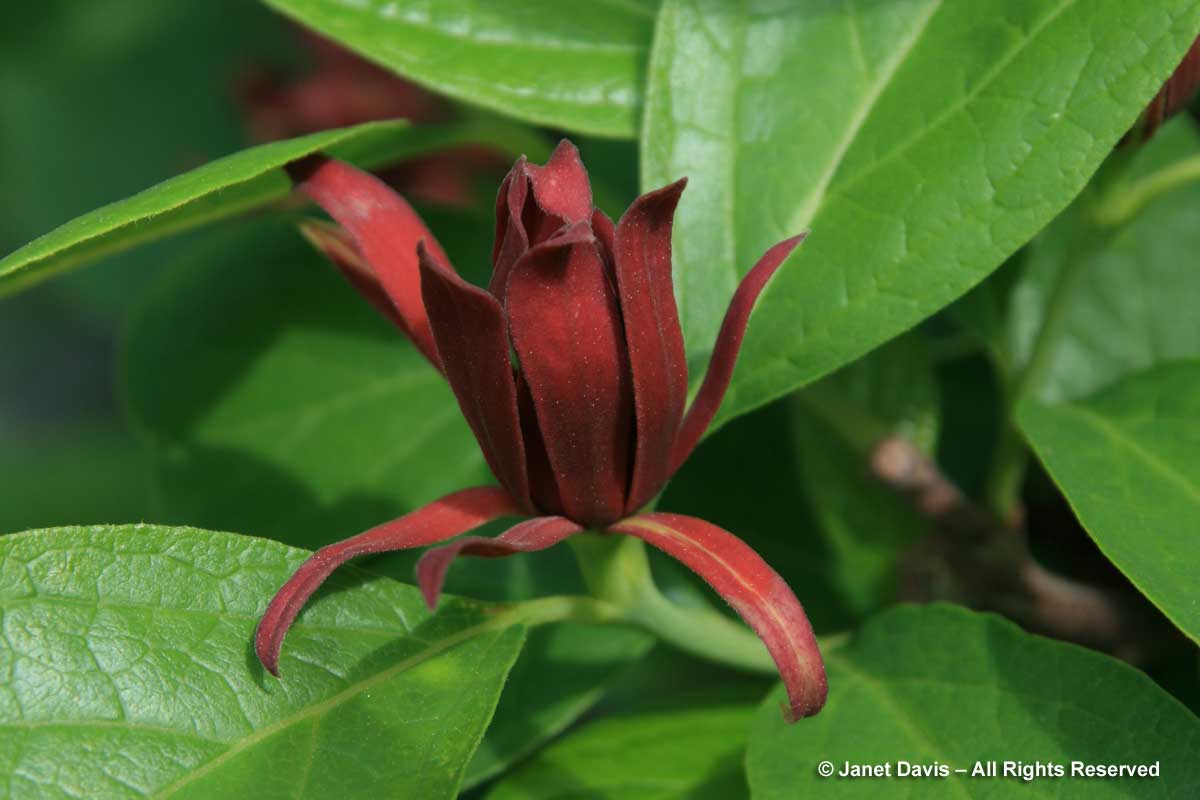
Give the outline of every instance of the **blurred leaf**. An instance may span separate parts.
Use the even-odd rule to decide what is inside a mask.
[[[605,626],[560,624],[531,630],[522,654],[510,675],[493,720],[464,776],[464,786],[471,787],[497,774],[535,750],[540,744],[557,735],[596,703],[616,676],[645,655],[653,644],[653,637],[639,630]]]
[[[829,703],[819,716],[788,726],[780,716],[778,691],[762,705],[753,725],[746,758],[754,798],[877,798],[886,786],[906,780],[822,778],[817,773],[817,763],[894,764],[901,759],[916,764],[946,766],[948,777],[915,779],[907,788],[923,798],[1010,797],[1022,789],[1059,798],[1185,797],[1200,783],[1200,767],[1193,755],[1200,744],[1200,720],[1141,673],[1119,661],[1081,648],[1029,635],[1004,620],[951,606],[903,607],[874,618],[847,647],[826,653],[830,688]],[[982,778],[953,772],[990,760],[1063,765],[1068,777],[1019,784],[1017,778]],[[1072,779],[1071,761],[1093,764],[1161,764],[1161,778]]]
[[[135,192],[164,178],[245,146],[244,127],[235,98],[238,77],[254,67],[285,67],[301,55],[287,26],[269,10],[244,0],[180,0],[149,4],[141,0],[44,0],[26,8],[8,3],[0,39],[0,97],[5,98],[0,137],[0,255],[5,255],[66,220]],[[163,257],[147,250],[107,265],[103,270],[80,272],[54,284],[56,293],[73,307],[106,321],[123,308],[123,301]]]
[[[393,327],[364,302],[286,220],[252,222],[210,239],[156,281],[138,304],[125,331],[120,359],[123,394],[132,422],[156,453],[162,502],[160,520],[244,531],[314,548],[414,508],[455,489],[491,481],[480,452],[445,381]],[[455,229],[433,224],[443,242],[470,242],[476,232],[458,215]]]
[[[148,515],[149,466],[144,451],[128,433],[113,426],[64,427],[52,436],[24,437],[18,435],[4,436],[0,443],[0,534],[53,525],[109,522],[115,519],[145,519]]]
[[[1028,263],[1013,290],[1009,313],[1008,348],[1015,367],[1024,366],[1043,322],[1050,293],[1067,259],[1085,257],[1083,278],[1069,299],[1065,328],[1038,399],[1051,402],[1085,396],[1129,374],[1171,359],[1200,356],[1200,328],[1194,312],[1200,299],[1200,272],[1193,267],[1195,254],[1200,248],[1200,185],[1193,184],[1158,197],[1096,251],[1085,251],[1074,239],[1079,222],[1077,209],[1061,216],[1034,241]],[[1175,161],[1200,153],[1200,134],[1192,121],[1180,118],[1160,131],[1132,165],[1129,178],[1134,180]]]
[[[1196,601],[1196,589],[1200,584],[1200,550],[1197,546],[1197,522],[1200,518],[1200,359],[1166,364],[1128,378],[1092,398],[1049,406],[1029,401],[1019,408],[1018,420],[1032,446],[1101,550],[1176,624],[1193,639],[1200,642],[1200,608]]]
[[[352,570],[338,572],[333,585],[302,614],[288,639],[281,661],[282,681],[265,675],[250,650],[254,626],[269,597],[308,554],[260,539],[182,528],[121,526],[46,530],[0,538],[0,609],[6,626],[0,649],[0,771],[12,797],[343,797],[454,797],[465,766],[491,716],[506,675],[521,648],[523,629],[511,615],[468,602],[450,601],[432,618],[416,590]]]
[[[389,163],[445,147],[467,143],[484,143],[507,149],[533,143],[518,129],[499,129],[493,124],[455,125],[411,129],[402,121],[388,121],[317,133],[247,149],[171,179],[134,196],[81,216],[0,260],[0,296],[62,271],[135,245],[254,209],[286,196],[292,187],[281,166],[320,150],[367,167]]]
[[[706,441],[670,484],[660,508],[704,517],[747,540],[793,586],[818,632],[834,632],[848,627],[895,598],[895,561],[925,528],[906,503],[869,476],[868,453],[884,436],[902,434],[930,451],[936,442],[940,413],[932,369],[918,336],[907,336],[893,342],[800,393],[735,422]]]
[[[594,722],[547,749],[504,780],[488,794],[489,800],[543,800],[587,797],[596,800],[665,800],[672,798],[727,800],[749,797],[741,764],[745,737],[753,712],[752,708],[713,708],[612,718]]]
[[[478,0],[432,3],[427,0],[264,0],[269,5],[360,54],[436,92],[544,125],[609,136],[633,137],[638,127],[645,67],[658,0],[608,0],[592,3],[563,3],[552,0],[527,0],[521,3],[491,3]]]
[[[691,179],[676,222],[677,289],[690,355],[697,362],[708,352],[736,281],[769,246],[810,226],[814,233],[773,281],[750,327],[742,360],[718,420],[730,419],[836,368],[916,323],[977,283],[1058,213],[1080,189],[1182,57],[1200,30],[1200,5],[1194,0],[1098,0],[1085,4],[984,0],[968,4],[932,0],[867,0],[793,4],[758,2],[734,5],[714,0],[671,0],[663,6],[651,60],[643,152],[643,185],[651,188],[687,174]]]

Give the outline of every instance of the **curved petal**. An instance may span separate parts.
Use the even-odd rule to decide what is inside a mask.
[[[721,595],[762,639],[778,668],[789,697],[788,721],[814,715],[825,704],[827,684],[823,661],[811,626],[801,605],[784,580],[751,548],[729,532],[700,519],[670,513],[651,513],[623,520],[612,526],[610,530],[640,538],[691,568]]]
[[[441,263],[450,263],[433,235],[409,204],[379,179],[348,164],[322,155],[315,155],[289,164],[286,168],[297,188],[319,205],[345,229],[381,284],[404,323],[404,329],[418,349],[440,370],[440,364],[421,297],[416,247],[422,240]]]
[[[350,284],[378,311],[408,334],[407,324],[380,283],[371,266],[363,257],[351,237],[337,225],[317,220],[307,220],[299,224],[300,232],[314,247],[320,251],[339,269]]]
[[[443,541],[498,518],[522,514],[517,504],[501,489],[493,487],[476,487],[448,495],[402,517],[335,544],[321,548],[305,561],[273,598],[258,625],[255,636],[255,651],[265,668],[278,677],[278,657],[284,637],[299,612],[313,593],[333,571],[350,559],[364,555],[422,546]]]
[[[519,257],[529,249],[529,239],[523,220],[523,212],[527,199],[529,182],[526,173],[526,158],[521,156],[502,182],[497,198],[495,236],[493,247],[493,271],[489,285],[489,292],[503,304],[509,273]]]
[[[427,605],[431,610],[436,607],[449,566],[458,555],[467,555],[485,558],[500,558],[522,553],[534,552],[546,549],[559,543],[569,537],[584,530],[581,526],[563,517],[541,517],[521,522],[497,537],[465,537],[450,544],[426,551],[419,560],[416,567],[417,580]]]
[[[470,284],[435,260],[423,246],[419,246],[421,292],[447,379],[493,473],[510,494],[527,509],[532,509],[513,369],[510,361],[508,331],[504,313],[497,300],[486,292]]]
[[[683,414],[687,392],[687,368],[683,337],[673,290],[671,246],[673,219],[678,202],[686,183],[685,179],[639,197],[620,219],[615,232],[615,272],[632,376],[636,416],[636,437],[634,467],[625,513],[633,513],[650,501],[670,477],[670,457]]]
[[[669,474],[673,474],[686,461],[713,419],[728,387],[754,304],[769,280],[791,252],[803,241],[807,232],[778,243],[768,250],[742,280],[735,293],[723,320],[704,380],[684,419],[673,447]]]
[[[507,309],[514,346],[531,393],[539,425],[567,517],[589,524],[603,524],[621,517],[628,482],[629,450],[632,421],[632,399],[625,348],[616,299],[588,222],[569,228],[564,234],[530,250],[514,268],[509,279]]]

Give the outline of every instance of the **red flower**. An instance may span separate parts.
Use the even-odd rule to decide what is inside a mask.
[[[499,189],[492,281],[487,292],[459,278],[435,239],[406,202],[374,178],[340,162],[319,156],[293,164],[289,171],[299,188],[342,225],[308,224],[306,231],[371,302],[389,316],[447,379],[500,486],[461,490],[407,515],[315,553],[279,591],[259,624],[255,648],[264,665],[275,675],[283,636],[308,597],[336,567],[355,556],[439,543],[501,516],[534,516],[495,538],[468,537],[425,553],[417,567],[418,580],[430,608],[435,607],[448,566],[456,555],[496,557],[544,549],[586,529],[638,537],[681,561],[705,579],[763,639],[787,686],[792,719],[817,713],[827,696],[824,668],[811,627],[798,600],[780,576],[741,540],[708,522],[676,514],[640,513],[691,453],[711,421],[728,385],[752,307],[769,278],[803,237],[795,237],[770,248],[739,285],[723,323],[705,379],[686,414],[687,365],[672,284],[671,238],[673,217],[685,180],[639,197],[616,225],[593,205],[588,177],[574,146],[564,140],[544,167],[518,160]]]

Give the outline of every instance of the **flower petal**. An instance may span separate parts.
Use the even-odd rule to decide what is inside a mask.
[[[509,274],[517,259],[529,249],[529,239],[523,221],[523,212],[527,199],[529,183],[526,173],[526,158],[521,156],[502,182],[497,199],[495,237],[493,247],[493,271],[489,287],[489,292],[503,304]]]
[[[533,196],[540,208],[546,213],[559,218],[568,225],[591,219],[593,204],[589,178],[577,148],[568,139],[562,139],[544,166],[527,164],[525,168],[531,183]]]
[[[404,328],[418,349],[436,366],[440,364],[421,297],[416,246],[422,240],[441,263],[449,263],[436,239],[408,203],[377,178],[350,165],[322,155],[314,155],[287,165],[287,170],[297,188],[319,205],[344,228],[353,240],[404,321]]]
[[[742,280],[732,299],[721,326],[705,377],[683,421],[672,450],[670,474],[674,473],[686,461],[713,419],[728,388],[752,309],[760,293],[778,268],[808,234],[804,233],[778,243],[768,250]]]
[[[467,555],[485,558],[501,558],[516,554],[540,551],[555,545],[569,537],[585,529],[562,516],[536,518],[519,523],[498,537],[465,537],[447,545],[426,551],[419,560],[416,567],[417,580],[427,605],[432,610],[436,607],[449,566],[458,555]]]
[[[299,612],[313,593],[335,569],[349,560],[359,556],[427,545],[443,541],[501,517],[518,515],[523,512],[503,490],[493,487],[477,487],[450,494],[402,517],[335,544],[323,547],[304,562],[273,598],[258,625],[255,636],[255,651],[265,668],[278,677],[278,657],[284,637]]]
[[[639,197],[620,219],[615,232],[615,271],[633,382],[636,417],[636,439],[633,474],[625,513],[634,513],[653,498],[670,477],[670,458],[686,402],[688,377],[684,344],[672,283],[671,235],[675,210],[686,183],[685,179]]]
[[[446,377],[493,473],[510,494],[527,509],[532,509],[513,369],[510,360],[507,324],[500,303],[488,293],[470,284],[438,262],[423,246],[418,246],[422,295]]]
[[[512,339],[533,399],[539,425],[567,517],[587,524],[603,524],[621,517],[627,488],[633,401],[617,302],[589,223],[583,222],[530,251],[515,265],[509,280],[507,306]]]
[[[378,311],[408,334],[407,325],[382,286],[370,265],[359,252],[352,238],[337,225],[317,220],[308,220],[298,224],[302,235],[337,267],[350,284]]]
[[[725,599],[762,639],[778,668],[789,697],[788,721],[816,714],[826,702],[827,684],[823,662],[812,628],[801,605],[784,580],[750,547],[727,531],[700,519],[670,513],[651,513],[623,520],[611,526],[610,530],[639,538],[677,559],[694,571]]]

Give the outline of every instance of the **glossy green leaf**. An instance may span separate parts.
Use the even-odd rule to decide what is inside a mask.
[[[803,798],[879,798],[894,790],[923,798],[1001,798],[1028,796],[1100,800],[1104,798],[1173,798],[1190,796],[1200,784],[1200,766],[1193,755],[1200,746],[1200,720],[1142,673],[1102,654],[1027,634],[1003,619],[950,606],[902,607],[875,618],[845,647],[826,653],[831,699],[819,716],[788,727],[779,714],[780,692],[773,693],[759,710],[750,735],[747,758],[749,780],[755,800]],[[969,776],[978,761],[1062,764],[1067,775],[1025,783],[1019,778]],[[1159,764],[1160,778],[1071,778],[1071,761],[1093,764]],[[842,770],[844,764],[892,764],[893,778],[821,778],[816,770],[823,760]],[[896,761],[948,768],[947,777],[898,779]]]
[[[1030,443],[1099,547],[1147,597],[1194,640],[1200,641],[1200,606],[1195,595],[1200,582],[1200,551],[1196,538],[1200,512],[1200,359],[1161,365],[1126,379],[1093,397],[1051,406],[1028,401],[1019,408],[1018,420]]]
[[[453,798],[465,767],[490,718],[506,676],[522,645],[523,629],[510,614],[455,600],[431,618],[416,590],[351,569],[339,572],[332,584],[300,617],[283,650],[280,681],[264,673],[249,648],[255,624],[269,597],[308,553],[260,539],[189,529],[137,525],[42,530],[0,538],[0,665],[0,772],[9,797],[213,798],[382,797]]]
[[[715,0],[673,0],[664,5],[651,60],[643,150],[646,188],[689,175],[675,230],[677,290],[691,358],[698,361],[710,347],[736,280],[773,243],[809,227],[813,233],[768,288],[751,323],[742,359],[719,419],[740,414],[840,366],[911,326],[976,284],[1058,213],[1078,191],[1178,62],[1200,30],[1200,4],[1193,0],[1098,0],[1094,2],[890,0],[730,4]]]
[[[545,800],[587,797],[596,800],[667,800],[671,798],[730,800],[749,797],[741,762],[753,709],[735,707],[702,709],[611,718],[592,723],[545,750],[499,784],[488,794],[489,800]]]
[[[454,490],[493,481],[454,398],[441,376],[303,240],[290,220],[252,222],[211,240],[153,284],[128,324],[122,352],[122,387],[130,417],[152,450],[158,501],[153,520],[241,530],[312,548],[349,536]],[[563,625],[533,632],[486,738],[467,774],[467,784],[491,775],[559,731],[592,705],[615,674],[644,655],[651,638],[628,628]],[[494,600],[523,599],[583,589],[568,548],[501,560],[461,559],[449,573],[449,591]],[[481,278],[490,261],[491,223],[467,213],[425,214],[459,269]],[[372,560],[371,570],[411,582],[416,551]]]
[[[931,451],[936,441],[940,414],[932,370],[918,337],[907,335],[800,392],[735,421],[705,442],[670,484],[659,508],[700,516],[721,525],[748,541],[794,587],[818,633],[841,631],[895,600],[897,559],[922,534],[926,526],[909,505],[869,476],[868,461],[871,448],[887,435],[903,435]]]
[[[544,125],[609,136],[633,137],[638,125],[645,68],[658,0],[607,0],[585,3],[565,3],[548,0],[503,3],[469,0],[442,2],[418,0],[265,0],[269,5],[364,56],[428,88],[455,98]]]
[[[1050,295],[1066,260],[1084,253],[1083,273],[1075,290],[1066,298],[1064,329],[1038,397],[1047,402],[1084,397],[1131,373],[1174,359],[1200,356],[1200,324],[1196,324],[1195,311],[1200,293],[1200,272],[1194,268],[1194,255],[1200,248],[1200,185],[1190,184],[1160,196],[1112,235],[1101,249],[1090,250],[1072,241],[1080,224],[1077,213],[1063,214],[1034,241],[1028,262],[1014,288],[1009,302],[1008,349],[1014,367],[1024,366],[1047,311]],[[1127,180],[1133,184],[1155,171],[1200,153],[1200,133],[1189,119],[1180,119],[1160,131],[1132,165]],[[1103,232],[1088,231],[1087,236],[1101,236]]]
[[[541,144],[520,131],[485,123],[434,128],[412,128],[402,121],[370,123],[252,147],[178,176],[138,194],[78,217],[0,260],[0,295],[15,291],[34,282],[117,251],[257,208],[286,196],[292,186],[281,168],[286,163],[321,150],[364,166],[384,164],[456,144],[485,143],[511,150],[530,149],[537,153]]]

